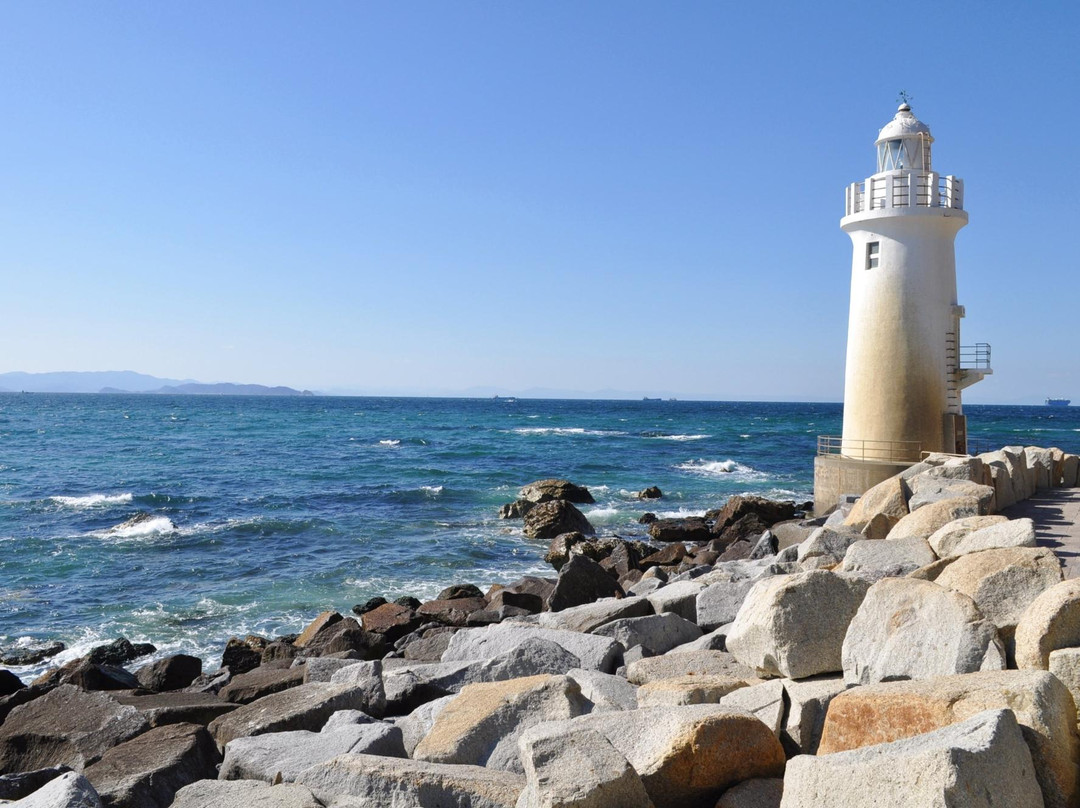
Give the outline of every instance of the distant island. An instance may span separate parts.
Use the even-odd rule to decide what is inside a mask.
[[[191,380],[166,379],[128,371],[97,371],[93,372],[60,372],[38,373],[12,372],[0,374],[0,392],[89,393],[114,394],[228,395],[249,396],[314,396],[313,391],[296,389],[284,386],[268,386],[257,384],[218,383],[206,384]]]

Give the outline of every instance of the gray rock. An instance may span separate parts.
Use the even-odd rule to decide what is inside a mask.
[[[763,722],[779,737],[782,728],[785,709],[785,690],[782,680],[773,680],[737,689],[718,700],[721,706],[744,711],[753,715]]]
[[[542,628],[588,633],[602,625],[617,619],[644,616],[655,612],[648,598],[637,596],[618,599],[611,598],[562,610],[558,612],[544,612],[538,615],[536,625]]]
[[[343,754],[368,754],[404,758],[406,754],[401,729],[394,725],[380,722],[340,727],[315,733],[304,731],[281,732],[236,739],[228,743],[218,777],[223,780],[258,780],[271,783],[279,774],[283,782],[294,782],[305,769]]]
[[[331,657],[312,657],[305,659],[296,659],[293,663],[294,667],[304,667],[303,683],[322,682],[330,682],[334,673],[343,668],[359,664],[373,664],[371,663],[358,663],[357,660]]]
[[[917,536],[891,540],[864,540],[856,541],[848,547],[839,569],[845,572],[879,572],[891,577],[905,575],[935,561],[937,557],[926,540]]]
[[[188,723],[206,725],[219,716],[235,710],[239,705],[224,702],[210,693],[192,692],[170,692],[139,696],[126,693],[114,693],[113,696],[119,703],[132,706],[139,710],[149,723],[151,728],[169,724]]]
[[[788,707],[781,738],[789,752],[789,757],[792,753],[813,755],[817,753],[821,738],[829,704],[834,697],[845,691],[846,686],[842,676],[823,676],[798,681],[787,679],[783,680]]]
[[[726,791],[714,808],[780,808],[783,791],[783,778],[760,778],[744,781]]]
[[[540,725],[524,732],[519,742],[519,753],[524,766],[527,785],[519,797],[516,808],[551,808],[556,805],[577,808],[654,808],[639,776],[626,759],[602,734],[593,730],[569,730],[563,725]]]
[[[386,696],[382,676],[383,666],[381,661],[368,661],[366,662],[354,662],[331,673],[329,682],[336,685],[347,685],[357,689],[355,696],[358,700],[354,708],[380,719],[386,712]]]
[[[652,611],[658,614],[666,612],[673,613],[691,622],[696,622],[697,618],[696,600],[699,593],[705,588],[704,584],[694,580],[688,580],[671,583],[646,596],[652,607]]]
[[[626,591],[629,595],[638,596],[644,596],[656,591],[662,587],[665,581],[656,576],[648,576],[647,573],[657,569],[657,567],[653,567],[636,583],[629,587]]]
[[[593,704],[589,712],[604,712],[637,709],[637,687],[629,682],[624,677],[578,668],[567,671],[567,676],[576,682],[581,689],[582,695]]]
[[[660,655],[677,646],[699,638],[703,632],[696,624],[673,613],[665,613],[640,617],[620,619],[604,625],[594,630],[594,634],[610,637],[619,642],[626,648],[639,645],[646,649],[654,655]]]
[[[967,808],[1006,806],[1013,808],[1042,808],[1043,800],[1034,772],[1030,753],[1011,710],[990,710],[948,727],[891,743],[820,756],[800,755],[790,760],[784,777],[783,808],[848,808],[853,805],[963,806]]]
[[[726,638],[732,623],[727,623],[708,633],[704,634],[696,640],[680,645],[670,653],[680,653],[688,651],[726,651]]]
[[[986,514],[990,512],[994,496],[994,488],[967,480],[942,478],[933,475],[928,471],[913,477],[908,481],[912,494],[908,503],[909,509],[913,513],[923,507],[940,501],[964,497],[974,498],[978,503],[979,513]]]
[[[754,669],[738,662],[732,654],[719,651],[676,651],[661,656],[637,660],[627,667],[627,680],[633,684],[640,685],[660,679],[694,675],[727,676],[731,678],[749,679],[757,677]]]
[[[421,705],[405,716],[398,717],[392,720],[401,730],[404,747],[408,756],[412,757],[416,745],[428,734],[442,710],[453,700],[454,695],[448,695]]]
[[[104,693],[83,691],[72,685],[61,685],[46,694],[13,709],[0,729],[0,772],[21,772],[61,765],[80,770],[99,759],[108,749],[148,729],[149,725],[146,719],[136,708],[120,704]]]
[[[102,808],[100,797],[91,784],[85,777],[74,772],[67,772],[52,780],[28,796],[11,804],[20,808]]]
[[[575,554],[561,567],[555,587],[547,601],[548,610],[555,612],[593,602],[601,598],[614,597],[622,597],[624,593],[620,585],[600,564],[584,555]]]
[[[1032,520],[1027,518],[1021,518],[981,528],[968,534],[947,549],[943,548],[937,554],[942,557],[955,557],[982,550],[1016,547],[1036,547],[1036,542],[1034,526]]]
[[[844,527],[839,528],[821,527],[814,531],[809,538],[798,546],[797,559],[805,569],[819,569],[840,564],[848,548],[863,537],[853,529]]]
[[[851,576],[824,571],[812,571],[794,575],[769,578],[757,582],[747,597],[727,637],[727,647],[740,663],[753,667],[760,675],[798,679],[842,670],[841,651],[848,628],[869,588],[867,583]]]
[[[609,673],[614,671],[623,648],[610,638],[570,631],[562,631],[510,624],[500,624],[483,628],[464,630],[456,633],[443,657],[444,662],[479,660],[488,659],[505,653],[534,637],[555,643],[579,659],[580,667]]]
[[[332,714],[326,722],[321,731],[326,732],[344,727],[376,723],[380,723],[377,719],[360,710],[352,709],[347,710],[340,710]]]
[[[1002,670],[1005,665],[1004,649],[995,626],[983,616],[971,598],[928,581],[910,578],[885,578],[871,587],[849,627],[842,651],[844,678],[850,684],[863,684],[901,679],[920,679],[985,670]]]
[[[107,751],[99,761],[86,768],[84,774],[94,785],[103,802],[111,808],[166,808],[172,804],[176,791],[195,781],[214,777],[220,757],[212,739],[204,727],[190,724],[172,724],[150,730]]]
[[[357,799],[341,805],[369,808],[384,806],[452,806],[456,808],[515,808],[520,792],[525,788],[525,778],[521,775],[475,766],[432,763],[364,755],[348,755],[308,768],[298,780],[327,801],[337,795],[346,795]]]
[[[696,600],[697,617],[696,621],[701,630],[708,631],[733,622],[755,581],[748,578],[739,579],[710,583],[699,595]]]
[[[225,781],[203,780],[184,787],[177,794],[171,808],[322,808],[322,803],[316,800],[311,791],[307,787],[291,784],[271,786],[263,782],[249,781]]]

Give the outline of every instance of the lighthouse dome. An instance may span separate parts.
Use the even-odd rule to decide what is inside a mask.
[[[931,171],[931,144],[933,140],[928,126],[915,117],[907,103],[902,103],[892,121],[880,130],[879,135],[875,143],[878,154],[878,172],[909,169],[908,170]]]

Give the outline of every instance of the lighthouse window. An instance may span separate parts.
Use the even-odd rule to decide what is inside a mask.
[[[879,255],[880,249],[879,242],[876,241],[867,243],[866,256],[866,269],[870,269],[877,268],[879,264]]]
[[[878,171],[888,171],[904,168],[905,160],[903,145],[903,141],[899,139],[895,139],[879,144],[878,149]]]

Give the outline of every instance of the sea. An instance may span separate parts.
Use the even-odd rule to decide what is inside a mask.
[[[547,543],[525,538],[520,521],[498,519],[498,507],[515,499],[520,486],[540,478],[563,477],[588,487],[597,503],[580,507],[602,536],[645,537],[639,518],[648,510],[662,517],[700,515],[742,492],[803,502],[811,499],[817,436],[841,432],[842,405],[819,403],[320,397],[266,397],[42,394],[0,394],[0,652],[60,641],[68,648],[50,661],[10,669],[25,680],[119,636],[158,646],[157,657],[182,652],[202,657],[207,670],[217,668],[226,639],[251,633],[269,636],[300,631],[317,613],[330,608],[344,613],[373,596],[431,598],[450,583],[505,584],[527,574],[553,575],[543,558]],[[967,406],[970,439],[981,449],[1032,443],[1080,453],[1080,408]],[[635,493],[658,485],[664,498],[642,502]]]

